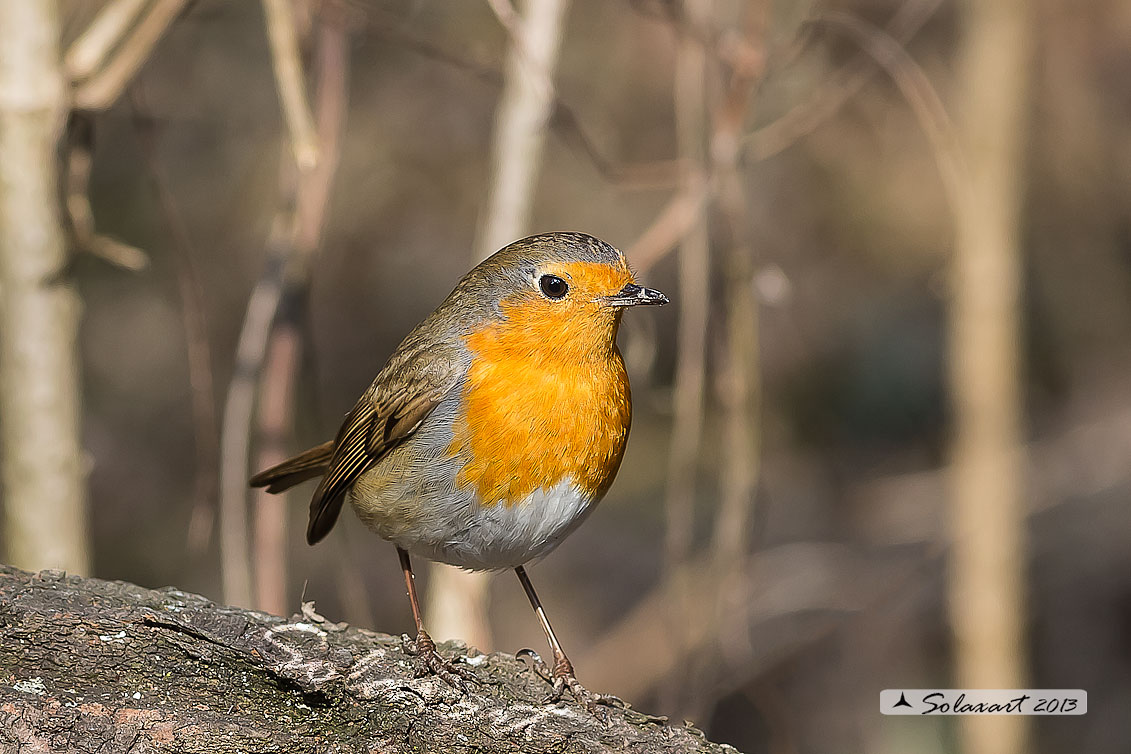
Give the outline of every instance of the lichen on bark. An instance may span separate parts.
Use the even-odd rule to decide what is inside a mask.
[[[734,750],[707,741],[699,731],[626,708],[600,708],[596,715],[570,701],[545,703],[549,685],[521,661],[502,653],[484,655],[453,642],[440,645],[446,656],[457,655],[471,679],[466,695],[435,677],[415,678],[413,658],[404,652],[399,638],[325,621],[311,609],[289,619],[218,605],[198,596],[170,589],[152,591],[130,584],[0,567],[0,742],[6,751],[255,752],[606,752],[721,752]]]

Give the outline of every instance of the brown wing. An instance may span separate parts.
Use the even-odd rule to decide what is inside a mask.
[[[382,400],[375,395],[375,388],[368,391],[348,414],[336,440],[328,468],[311,501],[307,538],[310,545],[318,542],[330,531],[336,521],[347,493],[357,479],[395,447],[412,435],[431,411],[442,401],[450,386],[417,394],[403,388]]]

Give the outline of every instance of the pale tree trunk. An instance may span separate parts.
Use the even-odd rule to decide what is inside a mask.
[[[58,10],[53,0],[0,0],[0,429],[3,445],[4,532],[7,561],[28,569],[57,568],[79,573],[89,572],[84,458],[80,444],[79,370],[76,343],[79,312],[78,298],[66,274],[67,259],[58,199],[57,144],[65,118],[65,90],[60,59]]]
[[[496,113],[488,203],[483,213],[475,245],[475,263],[527,232],[531,206],[541,165],[548,120],[552,112],[554,99],[553,78],[569,0],[525,0],[523,16],[510,25],[504,11],[499,17],[513,35],[508,53],[503,91]],[[492,5],[498,12],[499,0],[492,0]]]
[[[526,0],[520,18],[505,0],[491,0],[491,6],[511,36],[502,95],[496,112],[488,203],[483,212],[473,251],[475,264],[529,231],[531,206],[541,165],[547,127],[554,103],[553,73],[556,68],[568,0]],[[431,632],[438,638],[459,638],[473,646],[489,648],[493,645],[486,611],[488,574],[464,572],[441,564],[431,565],[426,611]]]
[[[963,41],[959,56],[958,115],[960,139],[970,172],[959,203],[951,307],[950,379],[955,412],[951,513],[954,541],[950,566],[950,613],[955,638],[956,686],[976,688],[1020,688],[1026,685],[1024,496],[1019,365],[1020,326],[1022,159],[1028,112],[1031,33],[1028,0],[967,1],[963,7]],[[974,717],[961,719],[962,749],[969,754],[1018,754],[1029,750],[1029,718],[1016,716]]]

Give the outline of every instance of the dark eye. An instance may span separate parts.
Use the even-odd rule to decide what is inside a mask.
[[[561,299],[567,294],[569,287],[567,283],[562,279],[553,275],[543,275],[539,280],[539,285],[543,294],[552,299]]]

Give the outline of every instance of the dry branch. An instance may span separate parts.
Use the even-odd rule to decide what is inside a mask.
[[[588,133],[574,109],[554,92],[552,109],[548,125],[568,147],[577,151],[589,162],[605,181],[627,190],[647,190],[679,186],[684,167],[679,160],[663,160],[640,162],[623,162],[606,157]],[[390,19],[382,19],[380,23],[373,22],[371,29],[384,35],[388,40],[470,76],[487,87],[497,90],[503,88],[503,77],[496,69],[459,56],[423,37],[414,34],[402,24]],[[369,16],[379,18],[382,14],[373,10]]]
[[[320,247],[334,178],[340,158],[340,140],[346,118],[348,91],[348,41],[344,19],[336,6],[328,3],[322,7],[312,34],[315,39],[315,72],[314,137],[319,145],[319,159],[312,169],[303,171],[296,178],[293,234],[288,252],[292,273],[286,277],[259,382],[260,408],[258,432],[260,439],[255,468],[266,468],[285,460],[294,404],[293,395],[304,353],[305,300],[313,261]],[[269,611],[280,612],[286,603],[287,535],[287,505],[261,489],[254,494],[254,521],[255,607]],[[284,205],[290,191],[285,187],[280,196]],[[290,211],[283,205],[280,214]]]
[[[201,597],[169,589],[154,592],[129,584],[43,573],[35,575],[0,565],[0,748],[33,751],[241,752],[251,751],[324,752],[586,752],[734,752],[732,748],[710,743],[697,731],[625,708],[600,708],[595,716],[571,702],[542,703],[550,686],[510,654],[482,655],[453,644],[441,645],[447,655],[459,653],[472,680],[464,695],[434,677],[414,678],[414,660],[403,652],[400,639],[325,621],[310,608],[290,620],[213,604]]]
[[[869,56],[861,56],[846,64],[808,97],[779,118],[759,128],[746,136],[744,146],[746,157],[753,160],[767,159],[783,151],[800,139],[814,131],[839,111],[871,78],[876,71]],[[885,28],[887,34],[902,45],[908,42],[937,10],[943,0],[908,0],[900,8]],[[880,63],[881,67],[887,65],[886,59]]]
[[[930,144],[947,197],[954,211],[959,213],[963,193],[967,182],[966,169],[953,126],[940,97],[922,69],[898,41],[884,31],[849,13],[838,11],[827,11],[816,16],[813,22],[835,28],[850,36],[867,54],[889,74],[916,118]]]
[[[695,520],[695,490],[703,430],[708,326],[710,299],[710,247],[705,207],[700,204],[681,241],[678,256],[680,310],[677,339],[677,358],[673,388],[673,420],[666,481],[664,562],[665,580],[671,584],[672,599],[667,602],[663,620],[677,648],[691,656],[692,630],[685,616],[694,615],[689,609],[696,589],[686,566],[691,553]],[[707,162],[707,54],[700,41],[681,26],[673,84],[676,133],[680,158],[705,174]],[[702,27],[712,5],[704,0],[697,0],[684,8]],[[668,708],[688,694],[679,684],[671,683],[664,689]]]
[[[208,547],[214,522],[217,499],[219,443],[218,418],[212,354],[209,339],[209,323],[203,291],[202,276],[197,264],[198,256],[188,224],[180,210],[163,165],[158,158],[159,131],[156,120],[146,116],[140,88],[135,86],[130,93],[132,120],[148,177],[175,250],[171,257],[175,270],[180,300],[192,404],[195,463],[192,510],[187,536],[189,550],[199,555]]]
[[[710,192],[708,184],[701,172],[688,170],[685,186],[672,197],[648,227],[642,232],[625,253],[640,276],[644,277],[651,268],[685,239],[701,220]]]
[[[141,271],[149,265],[149,258],[143,251],[105,235],[97,233],[88,191],[93,162],[94,123],[88,113],[73,112],[66,129],[63,184],[65,188],[64,205],[67,223],[73,245],[78,249],[93,254],[118,267],[133,271]]]
[[[157,43],[184,9],[189,0],[157,0],[145,16],[132,28],[132,32],[122,42],[116,53],[105,65],[77,87],[72,97],[76,109],[92,111],[108,109],[118,99],[135,75],[149,58]],[[124,22],[118,30],[124,29],[129,26]]]
[[[301,171],[305,172],[317,164],[319,153],[319,140],[315,130],[314,121],[308,102],[294,15],[291,0],[263,0],[271,57],[280,103],[291,140],[295,161]]]
[[[101,66],[114,47],[120,42],[136,19],[145,8],[148,0],[112,0],[105,4],[83,33],[71,44],[64,57],[64,65],[67,75],[74,81],[86,79]]]
[[[251,605],[253,600],[248,550],[246,481],[249,468],[251,430],[261,374],[268,382],[280,382],[271,388],[287,393],[299,361],[299,349],[272,349],[272,338],[296,338],[312,260],[319,247],[339,152],[338,146],[346,111],[348,64],[345,21],[335,5],[325,4],[320,15],[317,34],[318,82],[314,137],[322,157],[306,171],[284,157],[280,169],[279,208],[272,224],[264,270],[251,293],[237,346],[236,368],[228,389],[221,430],[220,479],[221,557],[225,599],[236,604]],[[261,499],[260,509],[271,509],[257,520],[277,529],[282,525],[280,501]],[[260,565],[276,574],[275,584],[281,580],[280,547],[273,547],[269,565],[261,560]],[[268,431],[265,452],[281,454],[281,437]],[[281,416],[275,426],[285,426],[289,420]],[[294,155],[299,148],[292,142],[287,151]],[[268,353],[286,358],[267,361]],[[277,530],[269,536],[282,544]],[[281,91],[281,100],[291,96]]]

